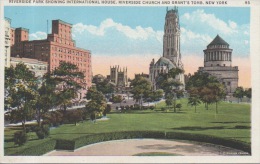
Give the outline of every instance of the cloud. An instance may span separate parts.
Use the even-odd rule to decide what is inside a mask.
[[[120,23],[115,22],[110,18],[107,19],[101,22],[99,26],[87,25],[82,24],[84,23],[78,23],[73,26],[73,29],[75,33],[82,33],[85,31],[86,31],[93,35],[101,36],[105,36],[106,32],[110,29],[114,29],[118,32],[123,34],[124,35],[128,38],[133,39],[137,39],[146,40],[150,37],[154,37],[155,38],[159,41],[163,40],[162,39],[163,32],[161,31],[154,31],[153,28],[150,27],[144,28],[140,26],[138,26],[134,28],[124,25]]]
[[[132,27],[116,22],[109,17],[101,22],[99,26],[87,25],[82,23],[78,23],[73,26],[73,38],[77,41],[77,45],[83,47],[89,47],[93,53],[104,54],[111,54],[109,55],[118,54],[126,55],[129,54],[136,54],[140,53],[140,55],[144,53],[148,54],[151,53],[157,53],[162,54],[162,45],[163,31],[156,31],[151,27],[147,27],[145,28],[140,26]]]
[[[181,22],[185,24],[191,24],[198,26],[201,28],[202,27],[208,26],[213,29],[216,30],[221,33],[228,34],[236,33],[238,31],[234,30],[236,26],[236,23],[232,21],[230,21],[227,23],[224,21],[218,18],[213,14],[209,14],[204,12],[204,10],[201,10],[199,9],[191,13],[186,13],[182,16],[181,17]]]
[[[203,56],[203,51],[206,47],[215,37],[218,34],[227,42],[229,43],[231,49],[233,49],[233,54],[240,56],[248,56],[250,47],[249,39],[250,41],[249,34],[249,24],[240,25],[236,22],[232,20],[225,21],[219,18],[213,14],[207,13],[203,10],[197,10],[190,13],[187,12],[180,16],[181,30],[181,46],[183,55],[192,53],[199,56]]]
[[[39,31],[38,32],[30,34],[29,35],[29,40],[40,40],[48,38],[47,37],[47,33]]]

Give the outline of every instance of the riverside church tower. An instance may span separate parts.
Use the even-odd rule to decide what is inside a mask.
[[[168,10],[168,7],[166,11],[164,30],[163,43],[163,55],[156,63],[153,59],[150,65],[149,72],[149,78],[152,83],[153,90],[154,89],[159,89],[156,85],[156,79],[160,73],[168,73],[169,70],[173,68],[177,68],[184,69],[183,66],[181,59],[180,46],[180,31],[179,16],[177,7],[173,8],[175,9]],[[184,79],[184,74],[180,74],[175,77],[175,80],[181,82],[183,85],[178,89],[183,89],[185,88]]]
[[[167,13],[165,19],[164,31],[163,42],[163,56],[171,61],[176,64],[176,66],[183,68],[182,67],[180,48],[180,30],[179,19],[178,10],[176,7],[175,10],[168,10],[168,7],[167,9]]]

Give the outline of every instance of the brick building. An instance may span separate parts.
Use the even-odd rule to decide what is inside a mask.
[[[42,61],[48,62],[48,72],[58,67],[61,61],[69,62],[78,66],[79,70],[84,73],[85,76],[84,83],[86,83],[86,88],[91,86],[92,76],[91,51],[76,47],[75,41],[72,38],[72,25],[68,23],[61,20],[52,20],[52,33],[48,35],[46,39],[40,40],[35,40],[29,41],[29,30],[24,28],[17,28],[11,30],[11,56],[16,57],[31,58],[36,59]],[[80,97],[82,97],[84,93],[82,91]]]
[[[16,67],[17,64],[22,63],[26,65],[29,69],[30,70],[34,72],[36,77],[40,78],[43,77],[44,74],[47,73],[48,63],[43,61],[40,61],[36,59],[25,58],[21,58],[11,57],[10,64],[15,67]]]

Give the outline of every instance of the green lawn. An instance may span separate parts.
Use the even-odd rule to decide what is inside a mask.
[[[213,135],[218,137],[229,138],[250,143],[251,141],[250,133],[251,125],[250,104],[236,104],[221,102],[218,106],[218,114],[215,114],[215,105],[209,106],[209,110],[206,111],[203,104],[197,107],[197,113],[194,112],[194,108],[187,105],[187,99],[182,99],[177,101],[182,103],[182,109],[175,114],[171,108],[168,112],[162,112],[160,108],[165,106],[164,102],[157,105],[156,109],[152,111],[153,110],[132,111],[125,113],[113,112],[107,115],[110,119],[106,121],[99,121],[95,123],[88,121],[80,123],[76,126],[72,124],[66,124],[54,129],[52,129],[49,138],[42,140],[38,140],[36,135],[33,133],[29,133],[30,137],[29,142],[20,147],[14,146],[14,143],[10,141],[16,129],[7,128],[5,130],[5,155],[18,154],[16,153],[33,145],[41,143],[49,139],[73,139],[82,136],[107,132],[120,131],[148,130],[153,131],[164,131],[168,132],[173,131],[180,132],[204,134],[209,135]]]

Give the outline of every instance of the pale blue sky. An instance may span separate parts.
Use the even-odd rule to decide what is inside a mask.
[[[5,17],[11,18],[12,22],[12,27],[22,27],[30,29],[30,39],[41,39],[46,37],[47,27],[47,20],[49,20],[49,25],[48,29],[51,29],[51,20],[60,19],[73,24],[73,37],[79,47],[91,50],[93,54],[100,55],[113,54],[118,55],[141,54],[162,54],[162,40],[166,7],[12,7],[6,6],[4,9]],[[179,7],[180,22],[181,30],[181,48],[183,57],[189,54],[203,56],[203,51],[212,39],[218,34],[231,45],[229,46],[234,49],[234,53],[238,56],[249,56],[249,41],[250,9],[238,7]]]

